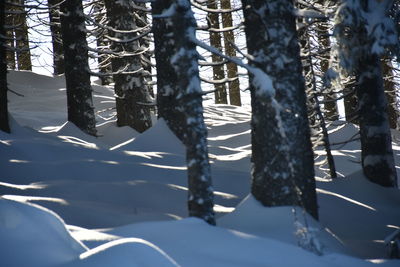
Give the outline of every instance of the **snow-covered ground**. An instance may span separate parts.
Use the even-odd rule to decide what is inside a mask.
[[[320,220],[318,223],[299,208],[289,207],[269,208],[263,207],[249,195],[250,181],[250,108],[205,103],[205,117],[209,132],[209,148],[216,204],[217,226],[211,226],[195,218],[187,218],[186,204],[187,188],[184,147],[161,120],[142,135],[127,127],[117,128],[114,119],[115,112],[112,88],[93,85],[99,137],[95,138],[82,133],[72,124],[66,122],[66,97],[63,77],[50,77],[28,72],[9,71],[9,87],[24,97],[9,92],[12,134],[0,133],[0,267],[88,266],[92,267],[111,266],[218,266],[225,267],[242,266],[305,266],[309,267],[340,266],[400,266],[400,260],[388,260],[384,239],[400,228],[400,193],[398,189],[384,188],[369,182],[362,175],[359,164],[359,144],[354,143],[334,149],[334,153],[340,178],[333,181],[322,178],[322,173],[317,169],[317,179]],[[331,141],[340,141],[352,136],[357,131],[353,125],[332,128]],[[400,158],[399,133],[394,132],[396,161]]]

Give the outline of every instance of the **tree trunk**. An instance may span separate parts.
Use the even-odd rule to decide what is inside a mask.
[[[24,6],[24,0],[17,0],[16,3],[21,6],[16,7],[17,14],[15,14],[15,18],[17,27],[15,29],[16,44],[17,50],[17,54],[18,70],[32,70],[32,66],[30,50],[29,43],[28,31],[28,27],[26,19],[27,15]]]
[[[6,21],[6,17],[5,2],[0,0],[0,130],[5,132],[10,133],[9,121],[8,114],[8,104],[7,93],[8,89],[7,84],[7,54],[5,44],[6,46],[6,40],[1,36],[6,36],[6,31],[4,26]]]
[[[98,67],[101,74],[100,79],[102,85],[110,85],[113,81],[111,73],[112,73],[112,65],[110,55],[106,54],[101,51],[109,50],[109,42],[104,36],[107,32],[107,30],[101,27],[97,27],[95,33],[97,47],[98,53],[97,51],[98,57]],[[102,13],[105,12],[105,6],[103,1],[94,4],[95,19],[97,23],[101,25],[105,24],[106,20],[106,16]]]
[[[384,81],[383,85],[388,104],[388,108],[389,124],[391,129],[397,129],[398,121],[399,117],[399,113],[397,105],[398,102],[396,98],[396,87],[394,79],[393,66],[390,58],[383,58],[381,61]]]
[[[232,81],[228,82],[229,88],[229,97],[231,105],[241,106],[240,85],[238,75],[238,68],[236,64],[228,61],[227,66],[227,75],[230,80],[233,79]],[[234,47],[235,39],[233,30],[228,31],[224,31],[224,43],[225,51],[226,55],[232,57],[236,57],[236,52]],[[232,13],[222,13],[222,22],[223,28],[228,28],[233,26]],[[221,0],[221,9],[232,9],[230,0]]]
[[[48,0],[48,7],[50,8],[49,12],[50,28],[52,38],[53,58],[53,67],[54,71],[53,71],[55,75],[59,75],[65,73],[64,58],[64,51],[62,43],[61,32],[60,17],[59,13],[58,13],[60,9],[58,5],[63,0]]]
[[[252,175],[252,193],[264,206],[298,205],[304,207],[306,211],[314,217],[318,219],[318,213],[315,184],[313,155],[310,138],[310,131],[307,117],[306,100],[296,28],[295,18],[293,14],[293,2],[289,0],[241,0],[244,11],[246,37],[249,54],[255,57],[255,62],[249,62],[253,66],[258,68],[271,77],[275,89],[276,101],[264,95],[254,76],[250,76],[250,86],[252,97],[252,162],[253,166]]]
[[[147,89],[142,72],[143,68],[141,64],[140,53],[141,52],[139,40],[135,40],[139,34],[135,33],[122,33],[110,30],[109,33],[113,38],[111,41],[111,50],[118,55],[112,57],[112,67],[114,75],[117,114],[117,126],[129,126],[139,132],[143,132],[149,128],[152,124],[149,103],[151,102],[151,98]],[[131,31],[137,29],[134,15],[135,10],[130,0],[119,0],[121,1],[105,0],[107,10],[108,26],[120,31]]]
[[[214,84],[215,92],[215,104],[228,104],[227,94],[227,90],[225,82],[217,82],[225,79],[224,66],[222,63],[222,58],[212,53],[212,62],[219,65],[213,65],[213,79],[216,83]],[[221,40],[221,34],[218,32],[209,31],[210,39],[210,45],[222,51],[223,50]],[[213,12],[209,12],[208,17],[209,27],[213,29],[220,29],[219,14]],[[218,0],[209,0],[207,3],[207,7],[214,10],[218,9]]]
[[[65,73],[67,93],[68,119],[84,132],[90,135],[96,135],[94,108],[92,100],[92,92],[88,62],[88,50],[87,46],[85,21],[82,4],[81,0],[64,1],[60,6],[61,16],[61,30],[64,50],[65,62]]]
[[[387,103],[384,92],[381,66],[379,57],[375,55],[365,55],[360,64],[357,77],[357,94],[359,101],[359,116],[363,171],[366,177],[373,182],[388,187],[397,187],[397,176],[394,161],[389,123],[387,112]]]
[[[14,18],[15,18],[12,12],[14,12],[14,7],[5,3],[5,25],[11,29],[6,30],[6,35],[7,39],[6,40],[5,39],[6,45],[11,48],[6,50],[7,64],[8,68],[15,70],[16,68],[15,46],[14,23]]]
[[[144,77],[145,84],[150,95],[154,98],[153,84],[152,73],[152,64],[151,59],[153,55],[153,51],[150,49],[152,45],[150,45],[153,41],[151,35],[146,35],[139,39],[140,45],[145,51],[141,56],[141,64],[144,70],[142,73],[143,79]],[[136,23],[139,28],[143,28],[145,30],[140,31],[140,34],[144,34],[148,28],[151,28],[150,23],[148,20],[148,16],[147,12],[140,10],[136,10]],[[146,8],[146,4],[140,2],[134,1],[137,6],[144,8]]]
[[[211,182],[210,166],[208,161],[207,132],[203,117],[202,96],[197,60],[199,56],[196,50],[196,46],[190,38],[195,38],[195,31],[196,23],[188,0],[157,0],[152,3],[153,29],[155,44],[155,52],[157,71],[157,78],[158,98],[157,104],[159,112],[159,117],[164,118],[170,128],[186,146],[186,155],[188,171],[188,202],[189,216],[199,217],[211,224],[215,224],[213,205],[213,192]]]
[[[321,55],[320,64],[322,75],[326,74],[329,68],[330,55],[331,51],[331,46],[329,30],[329,23],[325,21],[322,21],[317,24],[318,39],[320,47],[320,51],[323,51]],[[323,92],[324,102],[325,118],[330,121],[334,121],[339,119],[339,113],[338,111],[335,92],[333,92],[333,88],[325,88],[324,93]],[[328,0],[319,0],[318,3],[323,4]]]

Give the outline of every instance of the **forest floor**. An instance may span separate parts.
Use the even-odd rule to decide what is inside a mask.
[[[205,101],[205,119],[209,132],[208,140],[214,190],[217,227],[211,226],[198,219],[186,217],[187,179],[184,147],[161,120],[155,121],[152,128],[141,134],[127,127],[116,128],[113,89],[93,84],[99,138],[95,138],[84,134],[72,124],[67,122],[65,85],[63,77],[53,77],[27,72],[9,71],[9,87],[23,97],[9,92],[9,107],[11,115],[11,134],[0,133],[0,266],[8,267],[103,266],[200,266],[237,267],[264,266],[350,267],[367,266],[400,266],[400,260],[388,260],[388,247],[384,240],[400,228],[400,190],[373,185],[363,177],[360,165],[360,147],[358,142],[335,146],[333,150],[339,178],[333,180],[326,178],[320,168],[316,167],[317,188],[320,218],[319,223],[298,208],[292,207],[267,208],[262,206],[249,195],[250,181],[250,108],[247,103],[242,107],[211,104],[209,100]],[[353,136],[357,131],[356,126],[338,123],[330,131],[331,142],[341,142]],[[396,162],[400,167],[400,134],[394,130],[393,137]],[[316,163],[323,159],[322,149],[319,153]]]

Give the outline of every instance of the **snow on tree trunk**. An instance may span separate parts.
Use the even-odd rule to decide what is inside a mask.
[[[307,118],[306,100],[295,21],[293,14],[293,3],[289,0],[242,0],[244,11],[246,37],[249,54],[255,58],[249,64],[258,68],[271,77],[276,93],[276,100],[280,106],[279,110],[269,96],[263,93],[262,88],[254,75],[250,75],[250,84],[253,110],[251,123],[252,129],[252,194],[265,206],[302,205],[313,217],[318,218],[314,175],[313,156],[310,138],[310,131]]]
[[[140,52],[142,52],[137,33],[133,31],[138,29],[135,20],[135,9],[132,1],[128,0],[112,1],[114,0],[106,0],[105,2],[107,11],[108,25],[118,31],[108,30],[111,37],[111,50],[117,54],[113,56],[111,61],[114,74],[113,76],[115,84],[114,88],[116,96],[117,122],[117,126],[129,126],[139,132],[143,132],[153,125],[151,121],[150,107],[148,103],[153,102],[145,82],[143,74],[144,70],[141,64]]]
[[[383,77],[380,59],[387,48],[397,45],[397,38],[394,24],[387,14],[393,2],[389,0],[380,1],[374,0],[365,1],[355,0],[346,0],[336,13],[336,23],[334,33],[338,41],[340,63],[344,70],[356,77],[356,91],[358,99],[361,146],[362,165],[365,176],[371,181],[384,186],[397,187],[397,175],[395,169],[387,107],[383,86]]]
[[[67,93],[68,116],[68,120],[73,123],[84,132],[91,135],[96,135],[94,108],[92,98],[92,90],[90,80],[88,61],[88,50],[87,46],[85,20],[81,0],[69,0],[64,2],[60,5],[61,17],[61,29],[65,58],[65,73]]]
[[[53,70],[54,68],[53,74],[57,75],[65,73],[64,60],[64,54],[62,42],[61,37],[60,16],[58,12],[59,12],[59,4],[62,0],[48,0],[48,7],[50,8],[49,12],[50,28],[52,40],[53,56]]]
[[[1,0],[0,5],[0,110],[0,130],[5,132],[10,133],[9,121],[8,114],[8,106],[7,93],[8,89],[7,84],[7,63],[6,41],[4,37],[6,36],[5,21],[6,12],[5,9],[5,2]]]
[[[389,122],[387,111],[387,102],[384,92],[381,66],[379,57],[375,55],[365,56],[360,64],[361,68],[359,72],[357,83],[357,94],[359,101],[359,115],[362,160],[363,172],[368,179],[383,186],[393,187],[397,187],[397,178],[394,161]]]
[[[213,194],[207,145],[207,131],[203,118],[202,95],[197,61],[199,56],[196,50],[196,46],[192,41],[195,36],[196,23],[190,8],[190,0],[158,0],[152,2],[153,26],[157,72],[157,85],[158,91],[157,104],[160,117],[164,118],[170,128],[186,146],[186,153],[188,172],[188,187],[189,191],[188,202],[189,215],[201,218],[211,224],[215,224],[213,208]]]

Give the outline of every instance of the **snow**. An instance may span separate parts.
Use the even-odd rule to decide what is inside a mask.
[[[187,218],[187,184],[185,148],[162,120],[157,121],[152,128],[141,134],[127,127],[116,128],[113,92],[112,88],[94,85],[94,101],[99,137],[86,135],[66,120],[66,97],[63,76],[51,77],[24,71],[10,71],[8,76],[11,89],[24,95],[24,98],[9,92],[9,103],[11,114],[11,134],[0,132],[0,160],[1,164],[0,193],[0,266],[14,267],[139,266],[308,266],[312,267],[349,266],[400,266],[400,260],[388,259],[385,243],[400,227],[400,194],[398,189],[381,187],[366,180],[361,173],[359,142],[333,146],[333,153],[340,178],[334,180],[324,179],[322,172],[316,167],[320,218],[319,223],[298,207],[263,207],[250,194],[250,106],[237,107],[205,103],[205,120],[209,133],[208,139],[218,226],[211,226],[196,218]],[[338,143],[353,136],[358,128],[353,125],[333,126],[329,129],[331,142]],[[394,150],[397,164],[400,157],[399,132],[393,131]],[[324,155],[320,150],[318,160]]]

